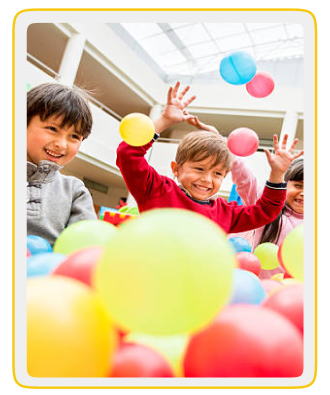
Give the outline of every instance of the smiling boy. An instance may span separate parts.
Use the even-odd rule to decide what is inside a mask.
[[[262,195],[255,204],[247,206],[237,206],[236,202],[228,202],[217,195],[219,191],[224,178],[231,169],[233,158],[228,149],[226,139],[216,132],[210,131],[198,131],[187,134],[179,144],[175,160],[171,164],[173,175],[178,179],[178,184],[173,180],[167,177],[159,175],[155,169],[148,164],[144,157],[147,151],[163,130],[175,123],[192,120],[194,116],[190,115],[185,109],[196,97],[184,100],[185,93],[189,90],[189,86],[179,93],[179,82],[174,87],[169,89],[167,103],[161,116],[154,122],[156,133],[153,141],[142,147],[132,147],[122,141],[117,150],[117,165],[120,169],[129,190],[137,202],[140,212],[152,209],[169,207],[187,209],[202,214],[220,225],[225,232],[240,232],[257,228],[273,221],[280,212],[284,204],[286,195],[286,183],[284,179],[284,174],[290,164],[297,156],[279,146],[278,141],[274,138],[275,155],[266,152],[271,171]]]
[[[60,233],[69,225],[82,219],[96,219],[96,216],[91,196],[81,180],[71,176],[64,176],[58,171],[75,157],[83,140],[90,134],[92,125],[92,116],[86,94],[78,88],[71,88],[55,83],[45,83],[30,90],[27,95],[27,234],[40,236],[47,239],[52,246]]]

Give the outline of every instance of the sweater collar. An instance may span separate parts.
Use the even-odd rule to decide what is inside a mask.
[[[55,176],[56,172],[62,168],[62,166],[60,166],[53,162],[45,160],[41,160],[37,166],[36,164],[29,162],[27,162],[27,181],[30,182],[35,182],[33,181],[42,182],[47,182],[52,180]]]
[[[285,210],[284,211],[287,216],[293,216],[298,219],[304,219],[304,214],[302,213],[298,213],[295,211],[290,207],[286,204]]]

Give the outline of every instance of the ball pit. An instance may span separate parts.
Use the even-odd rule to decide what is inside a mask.
[[[46,239],[36,235],[28,235],[27,238],[27,248],[30,255],[34,255],[36,254],[48,252],[52,252],[53,250],[50,244]]]
[[[28,273],[27,360],[28,373],[35,377],[293,377],[302,374],[303,298],[303,286],[296,277],[288,278],[282,272],[266,280],[259,280],[256,274],[260,268],[259,258],[251,252],[251,245],[243,238],[226,239],[225,234],[211,222],[200,215],[183,210],[161,209],[142,214],[131,221],[125,221],[116,228],[112,225],[110,237],[104,239],[103,229],[97,225],[91,237],[74,227],[64,245],[75,249],[66,256],[58,252],[37,253],[28,258],[28,268],[32,269],[31,261],[39,262],[33,275]],[[300,233],[284,249],[291,262],[295,242],[302,242]],[[99,245],[91,245],[78,249],[79,243],[73,245],[77,240],[87,244],[92,240],[98,240]],[[282,260],[283,243],[279,252],[273,251],[271,257],[278,254]],[[45,256],[54,260],[53,265],[45,260]],[[84,224],[83,229],[90,232],[90,227]]]
[[[265,243],[260,244],[255,248],[254,253],[259,259],[261,264],[261,268],[265,270],[271,270],[276,268],[279,266],[279,262],[277,256],[278,251],[279,247],[276,245],[272,243],[267,242]]]
[[[27,260],[27,277],[37,276],[44,275],[49,275],[53,270],[57,268],[60,264],[66,257],[66,255],[58,253],[50,252],[42,253],[30,256]]]

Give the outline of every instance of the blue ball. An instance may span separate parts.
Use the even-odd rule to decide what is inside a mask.
[[[235,253],[247,251],[245,252],[251,252],[251,247],[249,243],[246,239],[239,237],[233,237],[229,239],[228,239],[235,251]]]
[[[30,256],[27,260],[27,277],[38,276],[45,276],[50,274],[67,256],[59,253],[47,252],[45,253],[41,253],[34,255]]]
[[[220,64],[220,73],[223,79],[227,82],[234,85],[242,85],[248,83],[255,76],[257,69],[255,61],[252,56],[248,53],[243,51],[237,51],[239,52],[234,52],[223,58]]]
[[[229,302],[230,305],[235,304],[252,304],[257,305],[261,304],[267,295],[258,277],[253,273],[245,270],[239,269],[234,269],[233,276],[233,281],[231,295]]]
[[[27,238],[27,248],[30,252],[32,256],[33,255],[46,252],[52,252],[52,248],[49,242],[45,239],[39,236],[33,235],[28,235]]]

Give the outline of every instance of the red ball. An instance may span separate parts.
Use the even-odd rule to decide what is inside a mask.
[[[154,350],[146,346],[133,343],[121,343],[114,355],[112,369],[109,377],[174,377],[174,374],[169,364],[164,357]]]
[[[253,273],[257,276],[260,274],[261,269],[261,265],[260,261],[258,257],[252,253],[248,252],[240,252],[236,254],[235,254],[238,264],[238,268],[249,271]]]
[[[263,306],[274,310],[281,314],[291,321],[301,332],[303,335],[303,328],[304,324],[303,319],[303,284],[295,284],[293,285],[284,286],[264,301]]]
[[[259,306],[251,305],[236,305],[225,307],[211,324],[191,337],[184,358],[184,369],[185,377],[299,377],[303,372],[303,338],[298,329],[288,320],[273,310]]]
[[[98,246],[94,246],[78,250],[72,253],[54,270],[53,275],[60,275],[70,277],[80,281],[88,285],[88,286],[92,286],[92,277],[93,271],[101,256],[104,250],[104,247]]]
[[[271,94],[274,89],[275,85],[273,78],[267,73],[261,71],[256,73],[252,80],[247,83],[246,86],[247,92],[252,96],[258,98],[262,98],[267,96]]]
[[[293,278],[286,270],[282,257],[282,250],[283,242],[279,247],[277,255],[278,261],[279,262],[281,267],[285,270],[284,277],[282,278]]]
[[[30,251],[27,249],[27,257],[30,257],[31,255]]]

